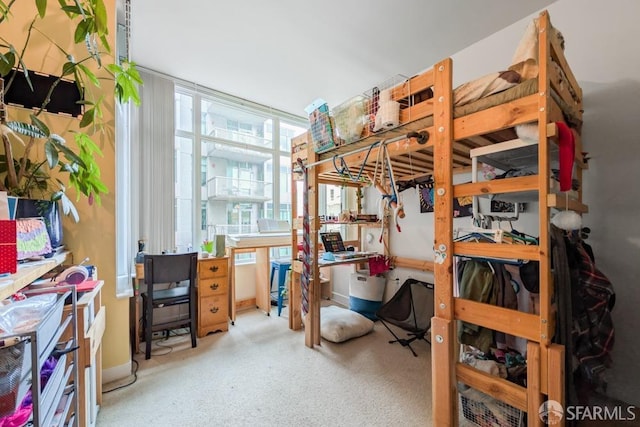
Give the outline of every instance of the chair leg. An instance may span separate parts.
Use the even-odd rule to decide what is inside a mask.
[[[417,354],[411,346],[412,342],[417,339],[424,339],[424,336],[419,336],[422,334],[409,334],[410,338],[406,339],[400,338],[396,335],[382,319],[379,319],[388,331],[392,334],[395,339],[388,342],[390,343],[394,343],[396,342],[400,344],[404,347],[408,347],[414,356],[415,357],[419,356]]]
[[[195,304],[193,299],[189,304],[190,316],[190,329],[192,348],[194,348],[197,346],[196,327],[196,321]]]
[[[145,315],[143,315],[144,319],[145,341],[145,358],[146,360],[150,359],[151,355],[152,337],[153,313],[153,309],[150,310],[145,306],[143,310]]]

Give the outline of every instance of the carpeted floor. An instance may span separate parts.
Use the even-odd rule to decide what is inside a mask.
[[[388,342],[392,335],[377,321],[372,333],[338,345],[322,340],[322,345],[311,349],[304,345],[304,331],[295,332],[288,329],[287,309],[280,318],[273,309],[270,317],[256,310],[240,312],[235,325],[225,333],[218,333],[199,339],[197,348],[191,349],[188,336],[173,337],[166,341],[155,341],[152,358],[146,362],[143,355],[138,355],[139,367],[136,382],[129,386],[103,395],[103,404],[97,419],[97,426],[252,426],[431,426],[431,370],[429,345],[423,341],[413,344],[419,357],[414,357],[408,349]],[[107,384],[105,390],[115,388],[120,384]]]

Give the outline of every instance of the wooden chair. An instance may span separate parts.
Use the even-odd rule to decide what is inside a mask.
[[[197,253],[180,254],[144,255],[144,272],[146,291],[141,294],[143,302],[143,326],[145,338],[145,359],[150,359],[151,355],[152,335],[154,331],[161,331],[188,326],[190,331],[192,347],[197,347],[196,336],[197,327],[196,304]],[[188,316],[160,323],[154,323],[154,310],[160,308],[188,304]],[[187,282],[185,286],[182,282]]]

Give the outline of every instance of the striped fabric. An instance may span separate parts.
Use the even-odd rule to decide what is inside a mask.
[[[312,257],[311,259],[310,240],[309,209],[308,171],[300,158],[297,161],[303,172],[303,183],[304,187],[303,196],[303,273],[301,278],[302,296],[302,314],[305,315],[309,312],[309,302],[308,298]]]

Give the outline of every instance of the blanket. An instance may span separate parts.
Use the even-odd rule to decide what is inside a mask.
[[[464,105],[495,93],[501,92],[518,84],[521,80],[520,75],[514,71],[500,71],[483,76],[479,78],[463,84],[459,86],[453,91],[454,105],[459,106]]]
[[[538,76],[538,20],[537,18],[529,23],[512,59],[512,63],[508,69],[518,73],[524,81]],[[551,26],[550,37],[556,39],[559,43],[562,49],[564,49],[564,39],[561,33]]]

